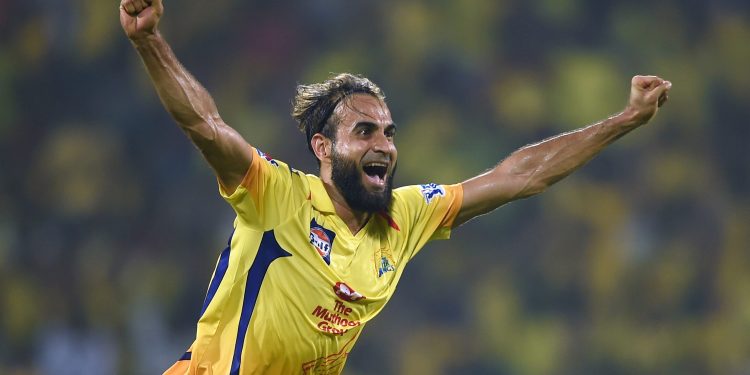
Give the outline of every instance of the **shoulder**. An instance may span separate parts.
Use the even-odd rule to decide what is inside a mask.
[[[258,157],[253,159],[257,160],[257,164],[255,164],[251,167],[256,167],[260,173],[275,175],[284,179],[288,177],[300,181],[307,182],[307,176],[313,177],[315,176],[308,175],[294,168],[288,164],[272,157],[268,154],[256,148],[253,148]]]
[[[415,203],[421,203],[428,205],[434,200],[441,197],[445,197],[449,190],[450,186],[448,185],[442,185],[434,183],[427,183],[424,184],[404,186],[394,190],[393,197],[394,204],[414,202]]]
[[[286,163],[274,158],[253,146],[253,152],[256,154],[246,174],[237,190],[239,191],[246,190],[257,201],[261,201],[263,196],[283,194],[293,191],[303,191],[307,192],[309,184],[305,174],[295,169]]]
[[[433,183],[427,183],[423,184],[406,186],[394,190],[390,213],[395,217],[417,217],[425,215],[430,216],[436,215],[440,216],[443,213],[456,211],[460,207],[463,197],[463,192],[461,184],[448,185]]]

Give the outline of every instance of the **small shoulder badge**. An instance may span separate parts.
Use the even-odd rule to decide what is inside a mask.
[[[433,183],[426,184],[420,185],[420,190],[427,204],[429,204],[435,197],[440,196],[445,196],[445,190],[443,186]]]
[[[279,167],[279,165],[277,161],[265,153],[260,150],[256,148],[256,150],[259,156],[260,156],[271,164],[277,167]]]

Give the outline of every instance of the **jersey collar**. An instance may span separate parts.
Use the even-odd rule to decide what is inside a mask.
[[[331,213],[336,214],[335,209],[333,204],[322,182],[319,177],[312,175],[308,175],[307,174],[310,188],[310,199],[314,208],[321,212],[327,213]]]

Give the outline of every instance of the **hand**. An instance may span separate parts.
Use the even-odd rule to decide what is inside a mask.
[[[156,33],[157,26],[164,9],[161,0],[121,0],[120,9],[120,22],[128,38],[132,40],[136,40],[147,37]]]
[[[658,108],[662,106],[668,99],[668,94],[673,83],[656,76],[634,76],[631,82],[631,90],[629,102],[626,112],[630,113],[635,121],[640,125],[647,123],[657,112]]]

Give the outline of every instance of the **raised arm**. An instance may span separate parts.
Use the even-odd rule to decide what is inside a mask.
[[[220,117],[214,101],[205,89],[179,62],[167,43],[158,32],[157,27],[164,10],[162,0],[122,0],[120,7],[120,19],[122,27],[140,56],[164,106],[204,156],[215,172],[224,189],[230,193],[236,189],[250,165],[253,156],[250,147],[240,134],[226,124]]]
[[[453,225],[457,226],[476,216],[489,212],[502,205],[513,200],[527,197],[543,192],[546,188],[565,177],[590,160],[608,145],[634,129],[647,123],[656,113],[658,109],[666,100],[671,83],[655,76],[637,76],[632,79],[629,103],[624,111],[593,125],[547,139],[538,143],[526,146],[514,152],[490,171],[463,182],[464,198],[462,207]]]

